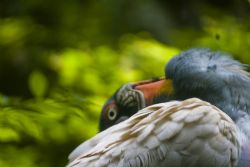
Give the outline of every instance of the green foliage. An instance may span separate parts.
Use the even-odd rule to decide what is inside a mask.
[[[103,104],[108,97],[114,93],[122,84],[164,75],[164,67],[168,60],[182,50],[193,47],[206,47],[230,53],[235,57],[245,63],[250,64],[249,54],[250,42],[249,1],[227,0],[225,4],[214,1],[206,1],[194,0],[188,4],[184,1],[156,1],[150,0],[144,1],[136,0],[132,1],[120,0],[82,1],[78,0],[72,1],[31,1],[0,1],[0,81],[0,166],[8,167],[12,166],[29,167],[37,166],[44,167],[65,166],[68,154],[78,145],[98,132],[98,124],[99,114]]]
[[[29,84],[30,90],[33,96],[37,98],[40,98],[44,96],[48,88],[48,82],[46,77],[42,72],[38,71],[33,71],[30,75],[29,80]]]
[[[0,143],[1,148],[0,159],[0,164],[7,166],[15,166],[15,164],[19,164],[19,166],[63,166],[67,161],[67,155],[76,144],[75,143],[93,136],[97,131],[97,125],[98,111],[96,111],[100,106],[97,107],[93,104],[83,101],[83,99],[74,97],[70,97],[70,95],[66,95],[63,97],[58,96],[53,99],[39,100],[31,100],[16,102],[17,104],[8,106],[2,108],[0,114]],[[52,156],[55,162],[49,162],[48,159]],[[69,97],[71,101],[67,99]],[[14,157],[15,161],[12,161]]]
[[[215,20],[214,18],[207,16],[202,17],[203,23],[202,31],[198,32],[194,32],[193,30],[183,31],[185,32],[179,31],[175,31],[172,35],[179,37],[181,36],[184,37],[180,40],[176,41],[176,45],[184,48],[197,47],[204,47],[209,48],[220,51],[229,53],[237,59],[247,64],[250,64],[249,54],[250,38],[250,33],[249,31],[250,25],[248,21],[237,20],[236,18],[219,14],[222,16]]]
[[[195,41],[195,44],[215,49],[230,53],[243,62],[250,64],[249,54],[250,38],[250,33],[249,31],[250,25],[247,21],[243,22],[231,17],[225,16],[217,20],[213,20],[212,18],[204,18],[205,25],[204,27],[205,35]]]
[[[57,75],[57,80],[53,80],[57,83],[57,87],[53,87],[49,90],[49,81],[43,72],[35,70],[29,75],[29,87],[34,99],[26,100],[10,98],[6,96],[1,96],[0,101],[2,104],[0,111],[0,145],[3,150],[2,154],[19,154],[23,151],[25,155],[19,156],[13,163],[12,156],[0,155],[0,164],[7,166],[11,166],[15,164],[21,164],[18,166],[62,166],[66,164],[67,160],[67,155],[80,143],[96,134],[98,130],[98,121],[99,115],[102,105],[111,94],[124,83],[131,82],[156,76],[160,76],[164,75],[164,66],[168,60],[180,51],[176,48],[167,46],[149,37],[146,38],[133,35],[127,35],[122,38],[118,50],[106,45],[104,45],[93,48],[78,49],[74,48],[68,48],[59,52],[53,52],[48,57],[48,65]]]
[[[166,63],[172,56],[177,54],[179,50],[173,47],[169,47],[150,38],[148,39],[137,37],[132,35],[128,35],[121,41],[119,50],[115,50],[108,46],[99,46],[93,49],[89,48],[84,50],[78,49],[67,49],[58,54],[58,53],[51,56],[51,66],[55,69],[59,76],[59,80],[63,87],[70,86],[74,86],[91,94],[110,94],[107,90],[114,90],[114,88],[118,88],[120,85],[129,81],[135,81],[139,79],[143,79],[153,77],[158,75],[163,76],[164,74],[164,67]]]

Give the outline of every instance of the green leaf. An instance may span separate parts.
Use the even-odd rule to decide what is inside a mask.
[[[29,88],[32,94],[37,98],[38,98],[45,97],[43,96],[47,93],[48,85],[48,81],[46,76],[40,71],[36,70],[37,71],[34,71],[30,74],[29,79]]]
[[[19,141],[20,137],[16,131],[10,128],[8,128],[0,127],[0,133],[1,131],[0,136],[0,141],[3,142],[18,141]]]

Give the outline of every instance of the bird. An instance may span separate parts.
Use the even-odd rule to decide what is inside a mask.
[[[151,111],[150,107],[154,107],[154,105],[168,105],[173,102],[180,103],[181,106],[186,104],[186,100],[191,100],[195,105],[199,98],[204,106],[208,103],[211,109],[215,107],[220,110],[232,120],[230,124],[232,135],[224,142],[234,140],[234,145],[231,149],[236,151],[232,157],[236,160],[239,152],[239,161],[235,160],[230,164],[228,158],[226,164],[220,164],[223,160],[216,156],[211,159],[214,154],[208,151],[207,155],[208,159],[203,159],[205,164],[199,165],[204,166],[218,160],[218,166],[232,166],[245,167],[249,166],[250,160],[250,118],[249,114],[250,96],[250,75],[246,70],[246,66],[235,60],[229,55],[225,53],[213,51],[209,49],[199,48],[195,48],[183,52],[171,59],[167,64],[165,68],[165,77],[125,84],[114,93],[103,107],[99,124],[100,126],[100,133],[95,137],[84,143],[77,148],[70,155],[71,165],[84,159],[83,157],[93,158],[100,153],[96,149],[104,150],[108,151],[109,145],[102,148],[96,146],[102,146],[97,143],[112,141],[116,140],[115,133],[126,133],[131,128],[137,132],[136,130],[129,126],[126,129],[124,124],[128,124],[135,117],[140,113]],[[140,162],[136,161],[137,165],[133,164],[128,164],[125,162],[131,162],[124,159],[121,161],[129,166],[135,167],[140,166],[152,166],[152,164],[144,164],[143,161],[148,162],[148,159],[139,159]],[[197,161],[193,159],[192,153],[188,152],[182,155],[189,158],[185,166],[195,166]],[[125,148],[133,144],[129,143],[128,138],[117,146],[118,152],[115,149],[116,154],[122,155],[119,151],[120,144]],[[146,131],[141,130],[140,132],[149,133],[153,130],[149,123],[149,128],[143,127]],[[166,166],[170,166],[179,165],[164,161]],[[174,144],[168,142],[167,150]],[[164,122],[168,125],[172,121],[168,119]],[[186,130],[184,125],[181,130],[184,134]],[[138,153],[134,158],[137,158],[142,154]],[[232,130],[235,125],[236,133]],[[177,155],[172,157],[174,162]],[[220,141],[213,140],[214,144]],[[187,141],[190,139],[188,135],[186,137]],[[199,149],[199,143],[195,149]],[[149,117],[154,114],[150,112]],[[158,159],[162,158],[160,154]],[[149,139],[151,137],[146,134]],[[113,135],[115,139],[111,139]],[[141,135],[132,137],[139,137]],[[166,113],[169,111],[167,108]],[[197,98],[195,101],[193,98]]]

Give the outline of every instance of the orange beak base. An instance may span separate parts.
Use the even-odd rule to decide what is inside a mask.
[[[134,89],[139,90],[144,94],[144,96],[146,103],[147,106],[153,103],[154,96],[155,97],[162,95],[162,94],[169,95],[173,94],[174,90],[172,80],[160,78],[160,79],[149,80],[145,81],[138,82],[134,84],[133,85]]]

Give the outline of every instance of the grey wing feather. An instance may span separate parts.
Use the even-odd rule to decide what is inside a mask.
[[[242,150],[240,159],[237,167],[250,167],[250,140],[246,141],[242,146]]]

